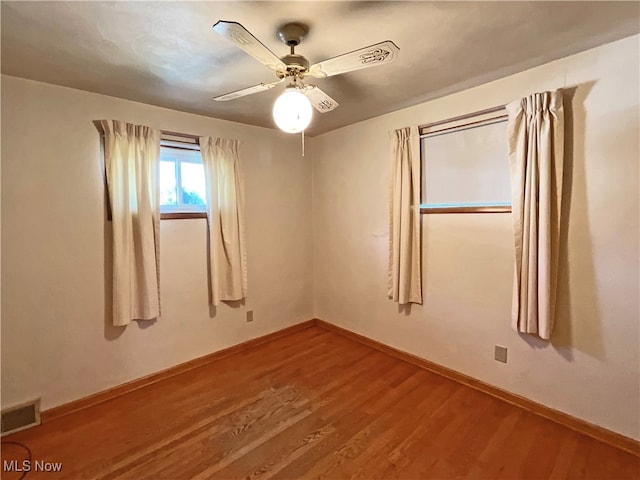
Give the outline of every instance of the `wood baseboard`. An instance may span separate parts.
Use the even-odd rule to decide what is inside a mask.
[[[640,457],[640,442],[612,431],[543,405],[513,393],[503,390],[461,373],[389,346],[377,341],[343,328],[319,319],[315,319],[315,324],[320,327],[334,332],[368,346],[389,354],[395,357],[485,393],[560,424],[580,433],[584,434],[615,447]]]
[[[283,329],[212,353],[177,365],[135,380],[117,386],[77,400],[41,412],[41,421],[45,423],[69,414],[107,401],[125,394],[174,376],[194,369],[231,355],[314,326],[317,322],[313,319]]]

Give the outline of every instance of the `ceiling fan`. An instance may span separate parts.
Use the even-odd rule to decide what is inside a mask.
[[[296,133],[304,130],[311,121],[312,112],[311,105],[322,114],[331,111],[338,106],[337,102],[319,88],[306,83],[306,79],[310,77],[319,79],[393,62],[400,49],[390,40],[372,45],[310,65],[305,57],[294,52],[296,48],[308,32],[308,27],[300,23],[289,23],[278,29],[278,38],[290,48],[290,53],[279,58],[238,22],[218,21],[213,27],[214,31],[232,42],[261,63],[275,72],[278,80],[271,83],[263,83],[215,97],[215,101],[227,101],[271,89],[281,83],[286,82],[285,92],[275,101],[273,112],[274,119],[279,128],[289,133]]]

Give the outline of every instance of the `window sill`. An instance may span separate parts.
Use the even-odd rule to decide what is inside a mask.
[[[428,207],[420,206],[420,214],[440,214],[463,213],[509,213],[513,210],[511,206],[501,206],[458,206],[436,207]]]
[[[207,212],[165,212],[160,215],[161,220],[167,220],[188,219],[207,219]]]

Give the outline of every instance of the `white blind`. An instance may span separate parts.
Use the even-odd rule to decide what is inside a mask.
[[[510,184],[506,122],[502,120],[496,120],[474,126],[423,135],[421,148],[423,165],[422,174],[422,205],[464,206],[471,205],[510,205]]]

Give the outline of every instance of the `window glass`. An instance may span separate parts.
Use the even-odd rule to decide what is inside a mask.
[[[174,213],[204,212],[206,208],[206,197],[203,165],[200,151],[166,146],[161,146],[160,171],[160,194],[161,212]]]
[[[177,193],[176,186],[177,188],[176,175],[176,164],[175,160],[161,160],[160,165],[160,198],[161,206],[167,205],[168,206],[177,206]]]
[[[182,204],[187,205],[196,205],[205,206],[206,204],[204,199],[206,195],[205,191],[204,172],[202,163],[181,162],[181,182]]]

